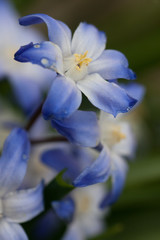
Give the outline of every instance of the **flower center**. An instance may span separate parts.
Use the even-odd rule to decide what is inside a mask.
[[[65,76],[66,76],[72,79],[76,82],[83,79],[87,74],[87,68],[88,64],[93,60],[91,58],[87,58],[88,51],[87,51],[83,54],[77,54],[77,53],[72,55],[72,56],[65,58],[64,59],[64,72]]]
[[[78,64],[76,64],[76,68],[79,72],[80,71],[83,65],[89,66],[88,65],[92,60],[93,59],[89,58],[86,57],[88,53],[88,51],[87,51],[83,54],[74,54],[76,63]]]
[[[122,140],[126,138],[126,135],[121,131],[121,127],[117,125],[111,125],[109,129],[107,129],[103,135],[104,137],[103,136],[103,140],[109,147],[113,147],[116,144],[120,142]]]
[[[89,197],[89,196],[84,195],[82,196],[78,196],[80,197],[76,199],[77,213],[79,214],[83,214],[87,212],[88,212],[90,205],[91,201]]]
[[[120,126],[114,126],[112,130],[111,129],[112,133],[112,137],[113,137],[115,143],[119,143],[121,140],[126,138],[125,134],[122,133],[121,130]]]

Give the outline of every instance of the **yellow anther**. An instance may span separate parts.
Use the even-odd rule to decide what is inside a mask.
[[[121,141],[121,140],[126,138],[126,135],[121,132],[121,130],[120,126],[114,126],[114,129],[113,127],[112,131],[114,142],[116,142],[117,143]]]
[[[74,54],[75,58],[76,63],[77,61],[76,69],[79,70],[80,70],[80,69],[84,63],[87,67],[88,65],[92,60],[93,59],[89,58],[86,57],[88,53],[88,51],[87,51],[83,54]]]

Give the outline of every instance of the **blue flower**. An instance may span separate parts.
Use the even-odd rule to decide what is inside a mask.
[[[29,64],[23,65],[19,63],[14,61],[13,56],[14,58],[14,53],[19,46],[19,45],[26,44],[30,41],[38,41],[38,39],[44,40],[38,32],[31,30],[24,31],[17,23],[18,19],[18,15],[14,9],[10,1],[4,0],[0,0],[0,31],[1,35],[0,40],[0,78],[7,77],[9,80],[14,92],[15,97],[18,103],[22,108],[25,112],[30,113],[35,109],[41,100],[43,91],[47,89],[50,83],[51,76],[56,74],[50,72],[43,69],[38,66],[33,66]]]
[[[69,200],[68,198],[58,202],[53,202],[52,206],[56,212],[60,219],[65,220],[71,217],[72,217],[66,232],[62,238],[64,240],[84,240],[87,238],[92,237],[96,235],[101,233],[104,229],[104,223],[103,219],[106,213],[103,209],[103,212],[99,207],[99,205],[102,199],[106,193],[105,187],[101,184],[97,184],[97,185],[86,187],[88,188],[80,188],[73,190],[71,194]]]
[[[30,150],[30,146],[28,138],[26,132],[22,129],[16,127],[11,133],[5,141],[3,150],[2,155],[0,159],[0,239],[7,240],[15,240],[17,239],[26,240],[28,239],[23,229],[18,223],[22,223],[31,219],[35,216],[39,214],[43,209],[43,193],[42,195],[43,188],[43,184],[38,185],[36,188],[25,190],[17,190],[20,186],[26,172],[27,164]]]
[[[126,91],[110,80],[119,78],[134,79],[136,75],[128,67],[128,62],[125,56],[117,50],[105,50],[106,40],[105,34],[92,25],[85,23],[80,23],[71,40],[71,30],[62,22],[54,19],[44,14],[34,14],[20,18],[20,24],[25,26],[45,22],[48,28],[49,41],[34,44],[32,43],[22,47],[15,53],[15,60],[22,62],[30,62],[52,70],[58,74],[54,79],[51,88],[44,104],[42,112],[45,119],[53,118],[65,118],[69,116],[80,106],[82,98],[81,91],[85,94],[92,104],[98,108],[115,116],[119,113],[123,113],[126,112],[134,106],[137,101],[126,93]]]
[[[91,152],[90,152],[86,149],[73,145],[67,144],[69,143],[63,143],[65,144],[54,145],[56,146],[51,149],[47,150],[43,153],[41,158],[43,163],[55,170],[59,172],[64,169],[68,169],[64,175],[65,179],[69,181],[71,183],[76,187],[84,187],[98,183],[103,182],[104,182],[108,179],[110,172],[110,158],[105,148],[98,155],[95,150],[95,152],[96,156],[93,156]]]
[[[106,207],[104,206],[110,205],[117,201],[123,189],[125,182],[128,166],[126,160],[127,157],[129,159],[134,157],[134,155],[136,147],[136,143],[134,135],[132,131],[131,127],[128,122],[125,121],[118,117],[117,119],[113,118],[110,114],[110,116],[103,112],[101,112],[100,117],[101,137],[101,141],[104,149],[106,149],[109,151],[110,159],[111,159],[110,164],[110,175],[112,179],[112,186],[111,190],[106,196],[102,202],[100,207]]]

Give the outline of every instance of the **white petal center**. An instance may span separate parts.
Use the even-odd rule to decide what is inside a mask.
[[[88,73],[87,69],[88,65],[92,60],[91,58],[87,58],[88,51],[87,51],[83,54],[77,54],[77,53],[72,55],[72,56],[65,58],[64,59],[64,72],[65,76],[66,76],[72,79],[76,82],[83,79],[87,74]]]

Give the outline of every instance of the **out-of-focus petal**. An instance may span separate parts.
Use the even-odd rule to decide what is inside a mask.
[[[70,116],[70,117],[63,120],[52,120],[52,126],[56,128],[58,132],[67,138],[70,142],[81,145],[85,147],[92,147],[96,146],[99,140],[99,130],[97,118],[95,113],[93,112],[81,111],[77,111]]]
[[[27,221],[31,219],[43,211],[44,207],[43,202],[43,183],[41,183],[35,188],[26,190],[22,190],[7,194],[3,199],[3,210],[4,214],[8,221],[19,223],[21,223]]]
[[[22,109],[29,115],[35,110],[40,103],[42,99],[42,92],[38,84],[30,79],[28,79],[24,77],[19,76],[15,76],[11,78],[11,81],[10,81],[13,87],[14,94],[17,101],[17,102]]]
[[[75,204],[71,197],[70,199],[69,197],[61,201],[54,201],[52,202],[52,206],[55,211],[55,212],[60,219],[65,221],[70,222],[72,219],[74,214],[75,208]]]
[[[32,64],[36,64],[41,66],[45,68],[48,68],[60,73],[63,73],[63,65],[62,54],[61,50],[57,45],[52,43],[53,42],[46,41],[45,42],[37,43],[35,44],[31,43],[27,45],[21,47],[15,54],[14,58],[16,61],[23,62],[31,62]]]
[[[121,52],[114,50],[105,50],[102,54],[97,60],[93,61],[88,65],[88,69],[89,73],[98,73],[105,79],[110,80],[120,78],[130,79],[132,80],[136,78],[136,76],[134,72],[130,69],[128,67],[128,63],[127,59]]]
[[[133,130],[129,124],[130,123],[125,122],[121,121],[123,122],[119,122],[119,125],[125,137],[125,138],[121,140],[121,141],[114,145],[112,150],[118,155],[123,157],[127,157],[129,159],[133,159],[135,156],[136,148],[137,144]],[[118,123],[117,124],[118,126]]]
[[[10,223],[2,219],[1,221],[0,219],[0,239],[3,240],[28,240],[28,238],[22,227],[18,224],[14,223]]]
[[[83,187],[94,184],[102,182],[104,182],[108,179],[110,170],[110,157],[106,149],[103,149],[100,154],[98,158],[80,174],[73,182],[73,185],[76,187]]]
[[[125,89],[128,94],[129,95],[135,99],[139,101],[137,103],[136,105],[141,102],[144,96],[145,92],[145,87],[143,85],[135,83],[132,83],[128,84],[119,84],[121,87]]]
[[[77,28],[73,36],[72,43],[72,52],[75,53],[80,54],[84,54],[87,50],[88,52],[87,57],[89,57],[93,59],[95,59],[99,57],[105,48],[106,42],[106,37],[105,33],[100,31],[94,26],[90,24],[84,23],[80,23],[80,24]]]
[[[111,113],[115,118],[118,113],[122,113],[127,112],[136,104],[137,100],[134,99],[128,95],[124,89],[120,88],[117,84],[113,83],[110,83],[104,80],[100,75],[96,74],[92,74],[87,76],[84,80],[80,81],[77,83],[78,87],[87,97],[91,102],[94,105],[100,109],[108,113]]]
[[[43,163],[59,172],[63,170],[64,169],[66,169],[66,171],[63,176],[72,181],[81,173],[84,168],[92,162],[93,158],[91,154],[84,148],[83,148],[76,146],[71,145],[67,143],[62,143],[64,144],[59,144],[52,149],[44,152],[41,157]]]
[[[34,24],[43,23],[43,22],[47,25],[48,31],[49,40],[58,45],[62,50],[64,56],[67,56],[71,54],[71,32],[67,25],[63,23],[60,21],[58,21],[49,16],[45,14],[34,14],[30,15],[20,18],[19,23],[24,26],[26,26]]]
[[[67,230],[62,238],[62,240],[83,240],[85,239],[85,235],[81,229],[81,228],[78,223],[72,222],[74,223],[71,223]]]
[[[64,76],[57,76],[53,81],[52,85],[44,104],[42,109],[43,117],[47,120],[52,118],[61,119],[68,117],[76,110],[77,110],[81,103],[81,99],[82,97],[81,93],[74,82],[68,78],[62,77]]]
[[[26,172],[27,164],[29,156],[30,150],[30,145],[27,134],[24,129],[16,128],[11,133],[6,140],[4,144],[1,160],[0,158],[0,197],[4,196],[7,193],[15,190],[19,187],[22,182],[23,179]]]
[[[102,201],[100,205],[101,208],[107,207],[107,206],[111,205],[116,202],[120,195],[123,189],[125,182],[127,172],[128,168],[127,164],[124,159],[123,159],[117,155],[113,155],[115,156],[112,156],[113,165],[113,169],[111,170],[112,184],[112,188],[111,190]]]

